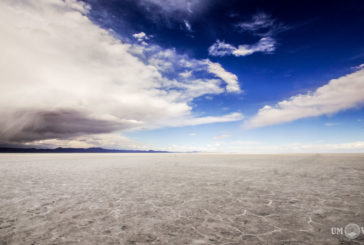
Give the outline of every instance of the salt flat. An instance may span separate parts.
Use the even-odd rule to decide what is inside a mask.
[[[0,155],[0,244],[206,244],[340,244],[341,238],[345,244],[364,244],[364,234],[351,241],[346,237],[331,234],[331,227],[342,227],[351,222],[364,226],[364,154],[349,154],[255,155],[198,154],[4,154]]]

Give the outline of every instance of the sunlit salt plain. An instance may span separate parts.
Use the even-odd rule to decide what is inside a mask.
[[[341,240],[347,244],[360,244],[364,242],[364,234],[351,241],[344,236],[331,234],[331,227],[342,227],[351,222],[364,226],[364,155],[356,154],[328,155],[323,154],[307,155],[244,155],[210,154],[4,154],[0,155],[0,244],[211,244],[340,244]]]

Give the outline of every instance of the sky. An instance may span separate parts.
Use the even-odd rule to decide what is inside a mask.
[[[23,147],[98,147],[120,149],[252,153],[364,152],[364,2],[360,0],[330,1],[150,0],[28,0],[2,0],[0,4],[0,97],[0,145]]]

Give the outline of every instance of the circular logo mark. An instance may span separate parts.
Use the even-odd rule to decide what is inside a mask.
[[[349,224],[345,226],[344,231],[346,237],[350,239],[354,239],[358,237],[360,234],[360,228],[357,224],[353,223],[349,223]]]

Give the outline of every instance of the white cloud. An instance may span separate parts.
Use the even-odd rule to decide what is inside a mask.
[[[110,132],[121,132],[127,130],[147,129],[159,127],[193,125],[208,123],[233,121],[242,119],[241,114],[231,114],[218,117],[194,117],[190,103],[197,97],[209,94],[224,93],[223,79],[217,78],[215,73],[211,73],[205,60],[198,60],[179,54],[174,49],[164,49],[156,45],[144,45],[121,42],[111,33],[92,23],[87,16],[89,6],[81,2],[70,0],[35,0],[26,2],[5,0],[0,2],[0,46],[3,51],[0,57],[0,141],[21,143],[46,140],[61,141],[79,141],[83,136],[102,134],[111,139]],[[177,74],[187,70],[191,71],[191,75],[183,77]],[[147,34],[137,33],[135,38],[145,38]]]
[[[219,123],[226,122],[239,121],[243,119],[244,118],[242,114],[238,113],[233,113],[222,116],[210,116],[195,118],[189,118],[187,117],[182,119],[176,120],[169,120],[171,121],[165,123],[165,125],[174,127],[179,126],[193,126],[202,124]]]
[[[133,34],[133,37],[139,41],[142,45],[146,45],[149,43],[145,42],[151,38],[144,33],[145,32],[139,32],[141,33],[137,33]]]
[[[233,51],[233,55],[238,56],[244,56],[257,52],[270,53],[274,51],[275,49],[275,40],[269,37],[262,37],[256,44],[250,45],[239,45],[237,49]]]
[[[192,73],[192,71],[186,71],[179,73],[180,76],[186,79],[187,78],[191,77]]]
[[[215,56],[220,56],[231,55],[237,48],[230,44],[228,44],[222,41],[218,40],[214,43],[214,44],[210,46],[208,50],[210,55]]]
[[[353,73],[331,80],[325,85],[312,92],[297,95],[280,102],[273,106],[267,105],[260,109],[256,115],[245,123],[245,127],[252,128],[261,127],[276,124],[292,121],[302,118],[331,114],[352,108],[362,106],[364,102],[364,69],[362,69]]]
[[[241,92],[239,85],[237,76],[236,75],[226,71],[226,70],[222,68],[222,67],[219,63],[215,63],[208,60],[207,61],[208,67],[208,71],[211,73],[215,74],[218,77],[225,81],[227,84],[226,90],[229,92]]]
[[[245,56],[250,55],[257,52],[268,53],[272,53],[275,49],[276,43],[274,39],[270,37],[263,37],[256,43],[251,45],[243,44],[245,45],[240,45],[237,47],[234,46],[218,40],[211,46],[209,48],[209,54],[213,56],[223,56],[228,55],[241,56]]]
[[[143,32],[139,32],[141,33],[137,33],[133,34],[133,37],[139,40],[144,40],[145,38],[148,39],[146,34]]]
[[[268,53],[272,53],[276,48],[276,42],[273,36],[278,33],[284,31],[288,29],[288,27],[279,22],[274,19],[269,15],[262,12],[255,15],[253,15],[250,21],[238,23],[236,26],[242,31],[247,31],[252,33],[253,35],[262,37],[257,43],[253,44],[244,44],[237,47],[233,45],[217,40],[213,45],[209,47],[209,54],[213,56],[223,56],[228,55],[241,56],[245,56],[250,55],[257,52]]]
[[[354,70],[360,70],[364,68],[364,64],[359,65],[351,68]]]

